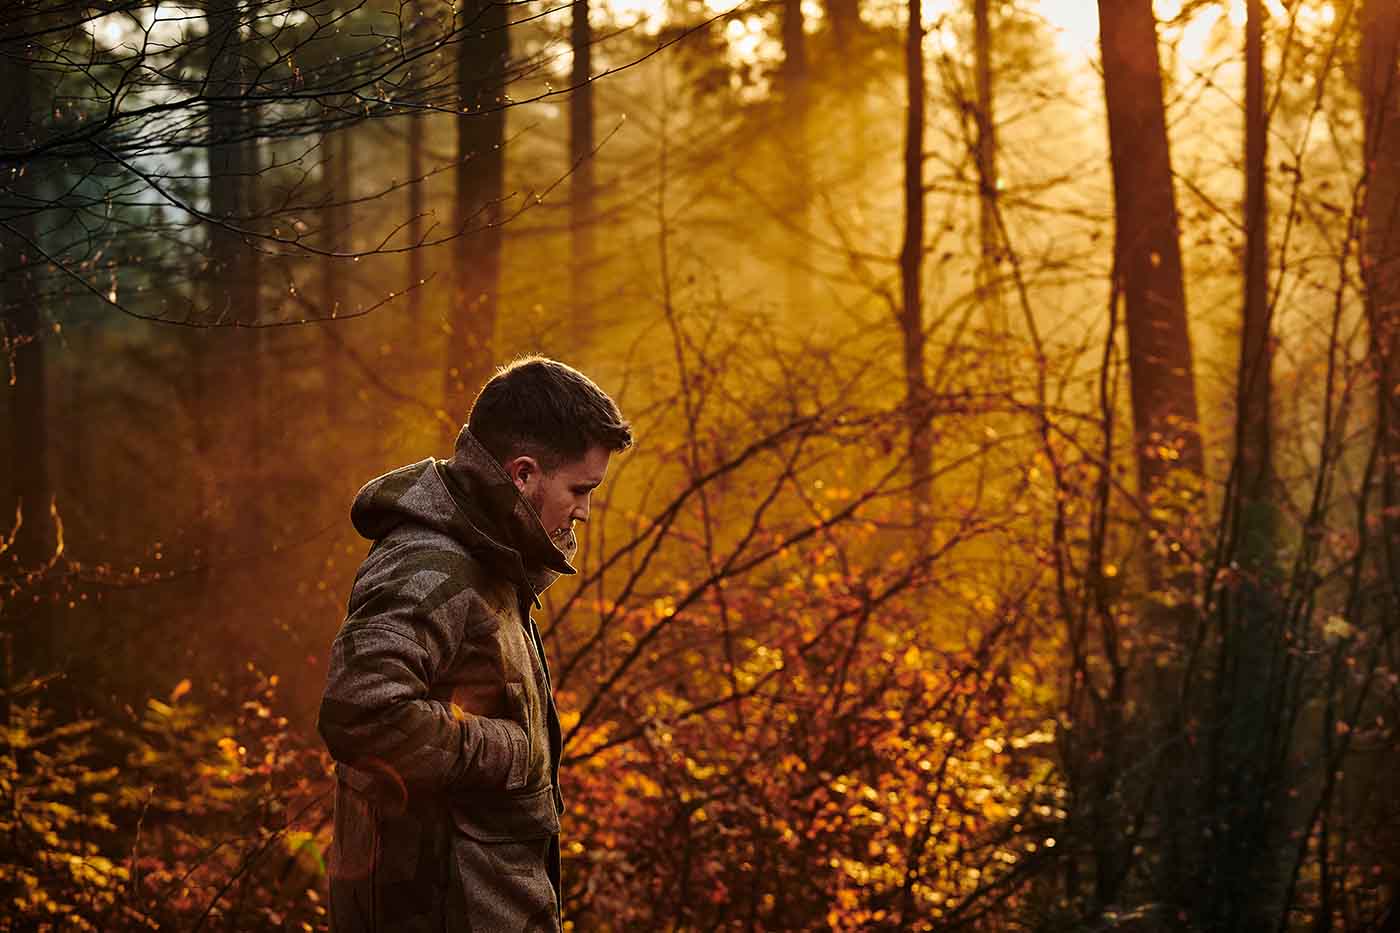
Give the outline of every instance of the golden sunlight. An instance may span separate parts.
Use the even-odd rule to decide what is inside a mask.
[[[1037,6],[1046,23],[1054,30],[1063,52],[1074,55],[1089,54],[1096,50],[1098,39],[1098,27],[1097,4],[1075,0],[1039,0]]]
[[[1098,39],[1097,4],[1083,0],[1039,0],[1037,6],[1039,13],[1056,34],[1063,52],[1073,55],[1096,55]],[[1192,12],[1187,22],[1174,24],[1181,29],[1180,55],[1182,63],[1197,62],[1206,56],[1212,32],[1225,14],[1221,6],[1207,5]],[[1336,16],[1335,6],[1330,3],[1300,5],[1296,11],[1297,21],[1304,27],[1320,28],[1332,25]],[[1160,23],[1169,23],[1181,16],[1185,7],[1183,0],[1155,0],[1154,8]],[[1246,19],[1246,0],[1231,0],[1228,11],[1230,26],[1242,30]],[[1280,0],[1264,0],[1269,17],[1286,21],[1291,14]]]
[[[1186,0],[1153,0],[1158,21],[1175,32],[1178,65],[1189,68],[1207,57],[1214,36],[1223,19],[1235,30],[1244,28],[1246,0],[1229,0],[1228,4],[1208,4],[1187,12]],[[1093,0],[1030,0],[1031,8],[1053,34],[1062,54],[1073,61],[1097,58],[1099,40],[1097,6]],[[928,40],[949,53],[958,45],[958,32],[951,22],[967,12],[966,0],[923,0],[924,23],[929,30]],[[660,28],[669,20],[671,0],[612,0],[606,5],[614,21],[624,27],[637,25],[649,32]],[[728,58],[738,63],[763,56],[767,30],[762,18],[756,14],[729,21],[725,31],[730,46]],[[1270,17],[1286,21],[1291,15],[1302,28],[1325,28],[1333,23],[1337,14],[1332,3],[1300,4],[1292,15],[1280,0],[1264,0]],[[808,33],[819,30],[825,13],[820,0],[803,0],[803,18]],[[715,17],[747,6],[745,0],[703,0],[706,14]],[[894,5],[866,10],[865,17],[893,27],[901,11]]]

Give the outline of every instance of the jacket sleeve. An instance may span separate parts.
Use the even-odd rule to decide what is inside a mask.
[[[495,789],[515,790],[525,786],[529,741],[517,722],[464,714],[446,701],[430,697],[433,682],[454,655],[466,628],[466,617],[474,593],[451,570],[423,566],[401,567],[360,578],[351,600],[352,611],[334,640],[330,654],[327,683],[318,715],[318,728],[334,760],[353,768],[388,778],[406,790]]]

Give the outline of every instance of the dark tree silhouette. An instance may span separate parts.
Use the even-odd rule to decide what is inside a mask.
[[[1136,455],[1141,495],[1152,496],[1174,472],[1201,473],[1202,463],[1190,338],[1187,323],[1176,205],[1168,147],[1155,18],[1150,0],[1099,0],[1104,89],[1107,106],[1116,227],[1115,265],[1124,300]]]

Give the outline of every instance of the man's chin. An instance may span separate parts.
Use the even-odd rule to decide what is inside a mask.
[[[578,542],[577,537],[572,528],[565,528],[550,536],[553,544],[571,562],[578,549]]]

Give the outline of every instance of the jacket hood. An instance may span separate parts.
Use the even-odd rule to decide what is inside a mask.
[[[411,523],[448,535],[478,556],[494,559],[538,595],[559,576],[576,572],[548,535],[534,508],[520,493],[498,462],[464,426],[458,434],[451,460],[426,459],[383,474],[361,487],[351,508],[351,521],[357,532],[370,541],[380,539],[402,524]]]

